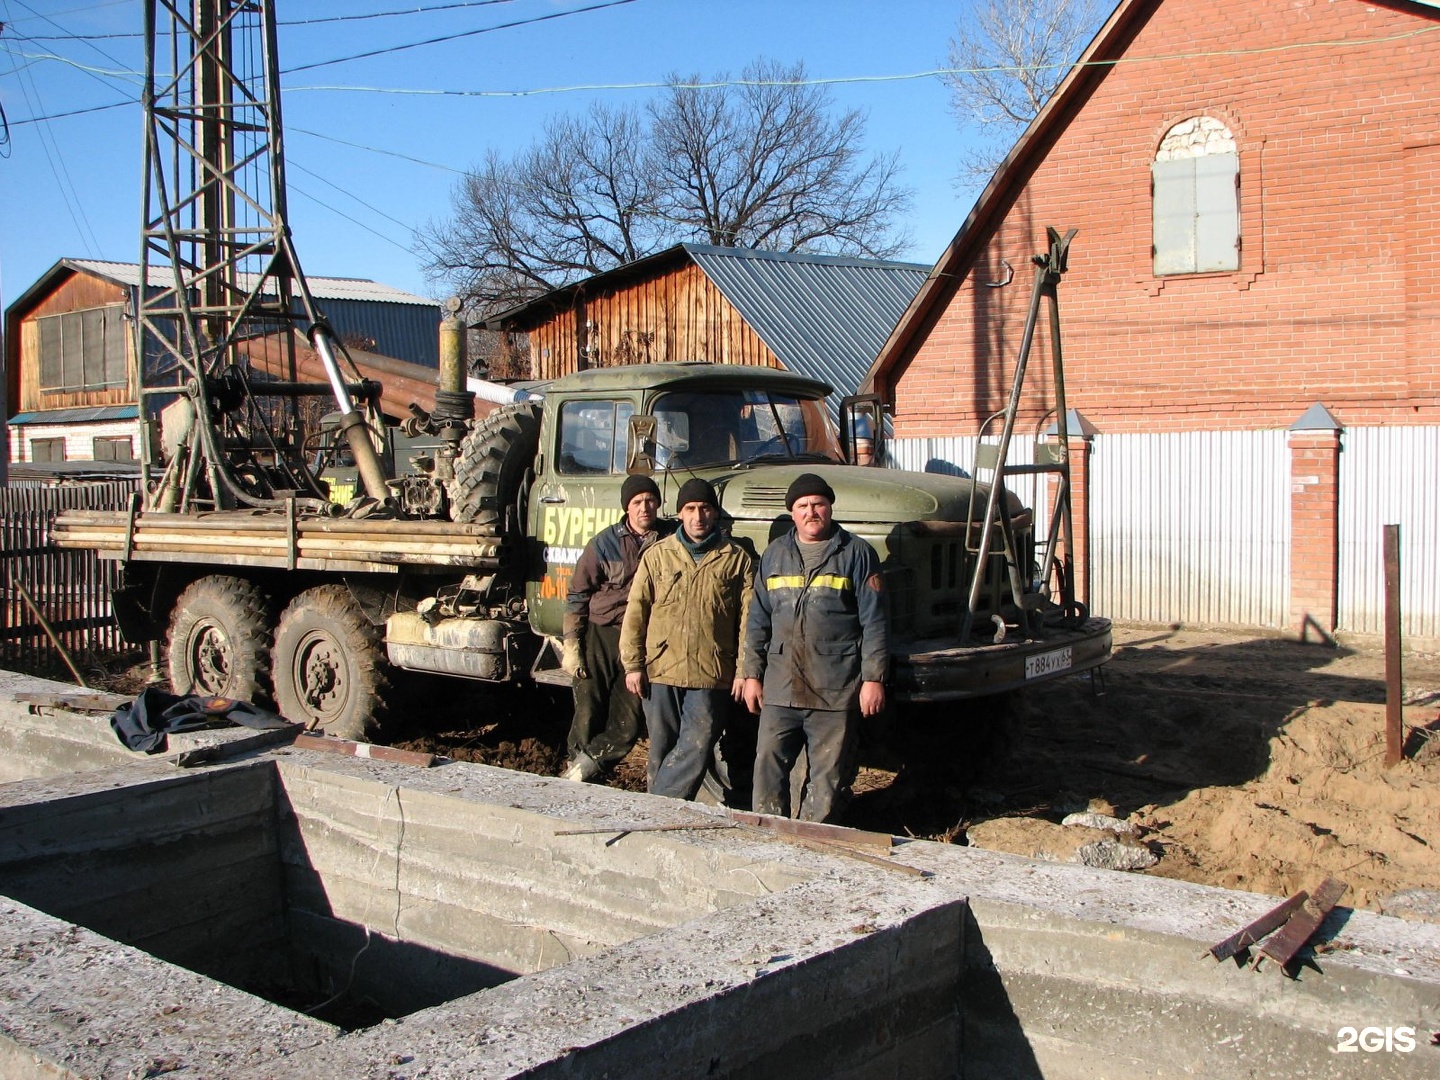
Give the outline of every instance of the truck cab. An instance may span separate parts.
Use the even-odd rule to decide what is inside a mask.
[[[1009,592],[1004,554],[989,555],[979,607],[968,621],[977,628],[960,640],[988,487],[965,478],[853,464],[861,439],[848,440],[855,450],[847,454],[826,403],[832,389],[824,383],[774,369],[695,363],[668,363],[593,370],[569,375],[546,386],[538,449],[525,512],[528,554],[525,592],[531,629],[552,640],[560,636],[570,577],[588,539],[623,516],[619,489],[629,472],[652,474],[662,492],[662,513],[673,515],[675,493],[687,479],[698,476],[714,484],[722,506],[722,527],[758,554],[791,526],[783,498],[790,483],[805,471],[821,474],[836,492],[835,520],[877,549],[890,592],[895,695],[902,700],[943,701],[998,692],[1043,677],[1097,666],[1109,658],[1110,623],[1046,609],[1041,597],[1018,608]],[[1012,493],[1004,492],[1006,510],[1019,541],[1024,579],[1039,593],[1031,514]]]

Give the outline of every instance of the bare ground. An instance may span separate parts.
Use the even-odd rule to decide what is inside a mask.
[[[1275,895],[1313,887],[1328,874],[1349,883],[1345,904],[1379,910],[1398,891],[1436,888],[1440,876],[1440,658],[1414,654],[1403,659],[1407,759],[1385,769],[1385,672],[1381,652],[1230,633],[1118,628],[1114,657],[1101,684],[1075,677],[1032,691],[1009,760],[968,790],[971,817],[960,825],[969,842],[1025,854],[1063,854],[1053,823],[1072,810],[1096,809],[1138,825],[1141,842],[1161,857],[1152,874]]]

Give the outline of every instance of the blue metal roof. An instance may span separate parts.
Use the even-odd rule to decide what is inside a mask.
[[[788,370],[831,384],[841,394],[855,394],[880,350],[929,273],[929,265],[849,257],[772,252],[686,244],[684,248]]]
[[[74,407],[32,411],[18,413],[9,419],[8,423],[13,426],[32,424],[55,424],[129,420],[138,419],[138,406],[134,404],[121,405]]]

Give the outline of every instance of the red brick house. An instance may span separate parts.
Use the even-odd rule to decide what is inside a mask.
[[[1086,587],[1096,611],[1121,618],[1375,632],[1380,628],[1380,523],[1402,524],[1406,626],[1412,635],[1440,637],[1440,578],[1432,555],[1440,535],[1440,300],[1440,112],[1440,5],[1356,0],[1124,0],[1002,165],[877,357],[867,381],[893,404],[897,439],[962,452],[984,417],[1003,407],[1030,295],[1030,256],[1045,249],[1045,228],[1078,229],[1060,294],[1068,403],[1097,433],[1074,439],[1078,472],[1077,557],[1089,553]],[[1040,426],[1050,391],[1043,362],[1027,396],[1022,426]]]

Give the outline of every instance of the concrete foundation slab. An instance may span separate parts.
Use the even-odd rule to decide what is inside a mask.
[[[21,777],[0,785],[0,911],[0,1076],[124,1076],[153,1057],[196,1076],[301,1078],[694,1076],[763,1077],[1410,1077],[1440,1073],[1440,927],[1337,908],[1295,977],[1211,960],[1203,950],[1274,905],[1273,898],[918,841],[897,846],[893,859],[927,871],[917,878],[745,829],[619,833],[625,826],[717,822],[720,810],[457,762],[430,769],[288,749],[255,752],[236,762],[185,769],[96,745],[87,770],[75,770],[76,717],[40,717],[0,700],[0,748],[27,755]],[[243,985],[285,980],[305,1008],[339,992],[364,997],[390,1018],[346,1033],[197,973]],[[556,832],[602,825],[615,832],[567,836]],[[199,1007],[223,1001],[220,1017]]]

